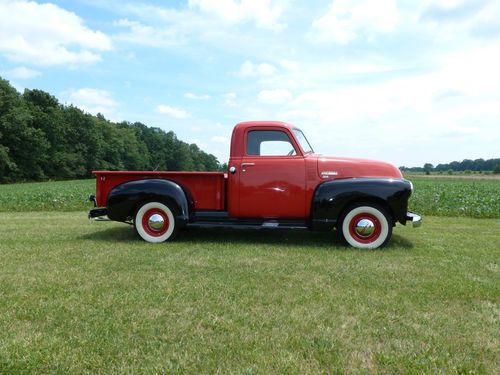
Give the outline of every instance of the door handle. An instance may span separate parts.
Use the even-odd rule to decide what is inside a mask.
[[[245,163],[241,163],[242,172],[245,172],[247,167],[252,166],[253,166],[256,164],[252,162],[243,162]]]

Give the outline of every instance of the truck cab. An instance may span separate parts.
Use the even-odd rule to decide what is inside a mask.
[[[244,218],[281,219],[303,219],[308,216],[309,208],[306,202],[307,189],[306,168],[314,164],[312,150],[305,139],[304,150],[293,132],[301,132],[285,123],[261,122],[239,123],[233,131],[228,169],[228,211],[230,216]]]
[[[107,216],[109,219],[131,223],[142,238],[149,242],[161,242],[172,239],[179,230],[187,226],[206,227],[229,227],[271,229],[281,228],[294,229],[325,230],[337,229],[338,233],[349,245],[360,248],[377,248],[387,243],[397,222],[405,225],[408,220],[418,227],[422,219],[419,215],[407,212],[408,200],[413,189],[411,182],[404,180],[399,169],[390,164],[371,160],[323,156],[316,154],[299,127],[287,123],[274,121],[253,121],[238,123],[233,130],[227,173],[205,172],[93,171],[96,176],[96,197],[92,197],[96,207],[88,213],[90,218]]]

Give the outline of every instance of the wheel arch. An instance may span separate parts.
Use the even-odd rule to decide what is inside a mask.
[[[315,230],[330,230],[335,227],[340,217],[350,206],[360,203],[371,203],[379,205],[386,209],[393,219],[393,225],[397,222],[405,224],[409,196],[411,195],[411,186],[408,181],[401,179],[361,178],[351,178],[353,179],[334,180],[323,182],[315,190],[311,204],[311,227]]]
[[[189,219],[189,213],[191,212],[192,202],[190,193],[178,184],[170,180],[156,179],[145,179],[126,182],[116,186],[109,193],[107,203],[108,217],[112,220],[125,222],[133,218],[138,209],[144,204],[148,202],[160,202],[170,207],[175,211],[176,215],[175,219],[181,226],[185,225]]]

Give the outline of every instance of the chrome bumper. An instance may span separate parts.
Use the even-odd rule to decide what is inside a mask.
[[[422,221],[422,217],[419,215],[415,213],[411,212],[407,212],[406,216],[406,220],[412,222],[413,227],[417,227],[421,226]]]
[[[93,195],[89,195],[88,200],[94,203],[94,208],[89,211],[88,215],[88,219],[93,219],[96,221],[112,221],[108,218],[103,216],[107,216],[107,208],[100,208],[97,206],[97,202],[95,196]]]
[[[102,217],[107,215],[107,208],[94,208],[89,211],[88,216],[89,219],[94,219],[97,221],[105,221],[109,220],[108,218],[104,218]]]

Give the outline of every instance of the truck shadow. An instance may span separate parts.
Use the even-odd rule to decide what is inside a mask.
[[[326,250],[333,250],[352,249],[342,242],[336,232],[313,232],[305,230],[249,230],[227,229],[187,229],[181,231],[174,240],[176,244],[184,244],[188,245],[197,244],[226,244],[230,243],[241,244],[280,245],[316,248],[322,248]],[[108,228],[83,235],[79,238],[86,240],[93,240],[124,243],[129,242],[142,241],[134,232],[133,228],[127,226]],[[385,251],[399,248],[409,249],[413,248],[413,244],[405,238],[395,234],[389,243],[384,248]]]
[[[219,229],[189,229],[181,232],[175,241],[189,243],[226,243],[249,244],[289,245],[301,247],[324,248],[329,250],[352,249],[341,240],[335,230],[331,232],[313,232],[306,230],[239,230],[235,229],[231,230]],[[413,244],[405,238],[398,235],[393,235],[391,240],[384,248],[384,250],[399,248],[409,249],[413,248]]]
[[[343,247],[343,244],[335,233],[327,232],[312,232],[304,230],[249,230],[227,229],[189,229],[180,233],[175,242],[183,242],[192,244],[199,243],[230,243],[248,245],[256,244],[261,245],[279,245],[318,248],[322,248]]]

